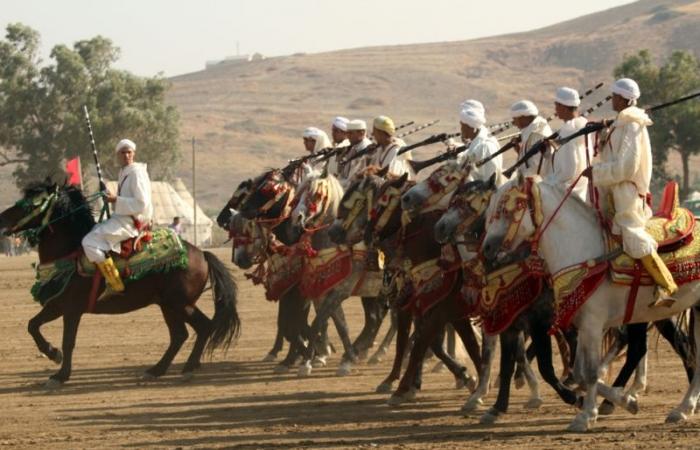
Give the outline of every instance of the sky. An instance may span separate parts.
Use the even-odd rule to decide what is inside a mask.
[[[489,0],[485,2],[460,0],[199,0],[3,0],[0,9],[0,21],[3,31],[8,23],[21,22],[40,32],[42,39],[42,54],[46,60],[55,44],[66,44],[100,35],[110,38],[121,50],[121,57],[116,66],[143,76],[152,76],[160,73],[169,76],[202,70],[206,61],[236,54],[238,42],[241,54],[259,52],[267,56],[276,56],[302,52],[311,53],[358,47],[462,40],[532,30],[587,14],[626,4],[630,0],[589,0],[582,2],[555,0]]]

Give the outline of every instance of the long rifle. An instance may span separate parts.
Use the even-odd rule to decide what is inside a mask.
[[[101,166],[99,162],[98,154],[94,137],[93,131],[87,106],[85,104],[83,108],[85,119],[88,130],[90,141],[99,182],[99,190],[104,193],[107,189],[102,173]],[[108,219],[112,216],[109,209],[109,205],[105,197],[103,197],[103,207],[100,214],[99,221],[101,222],[105,214]]]
[[[423,140],[413,144],[404,147],[397,152],[397,156],[407,152],[420,147],[429,145],[440,142],[443,142],[447,140],[461,135],[461,133],[455,133],[451,134],[443,133],[433,135]]]
[[[412,129],[398,135],[395,136],[398,138],[402,138],[415,133],[432,126],[436,124],[441,121],[438,119],[432,121],[418,126]]]
[[[427,160],[421,161],[409,160],[408,162],[412,169],[416,173],[427,167],[455,158],[462,153],[468,149],[468,145],[461,145],[434,157]]]
[[[400,130],[407,127],[414,125],[415,122],[414,121],[410,121],[396,127],[396,131]]]
[[[363,157],[372,153],[380,146],[376,143],[374,143],[359,151],[353,155],[343,161],[342,164],[346,164],[356,159]],[[424,129],[429,127],[439,122],[439,119],[426,123],[408,131],[404,133],[397,135],[396,138],[401,138],[417,132]]]

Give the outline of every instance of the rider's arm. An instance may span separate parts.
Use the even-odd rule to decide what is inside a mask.
[[[596,184],[602,186],[607,186],[631,180],[639,168],[641,157],[641,149],[639,148],[640,138],[643,128],[637,123],[632,122],[614,131],[624,133],[620,147],[610,160],[593,165],[593,179]]]

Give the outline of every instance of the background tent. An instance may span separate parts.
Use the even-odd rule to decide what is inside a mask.
[[[190,243],[194,243],[194,223],[193,198],[179,178],[176,182],[178,187],[177,191],[169,182],[152,181],[152,198],[154,209],[154,216],[153,221],[155,227],[166,227],[171,224],[174,217],[179,216],[184,227],[182,237]],[[213,222],[198,206],[197,211],[197,245],[204,246],[211,244]],[[117,192],[117,182],[108,180],[107,186],[110,191]]]

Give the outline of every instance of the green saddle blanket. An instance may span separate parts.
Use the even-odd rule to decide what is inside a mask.
[[[189,264],[187,249],[178,235],[172,229],[156,229],[151,232],[152,238],[147,242],[142,242],[142,248],[127,259],[112,255],[125,284],[139,280],[153,273],[166,273],[174,270],[186,268]],[[93,277],[98,268],[86,258],[81,251],[77,256],[73,256],[50,263],[36,266],[36,281],[31,290],[33,298],[43,305],[64,292],[74,274],[85,277]]]

